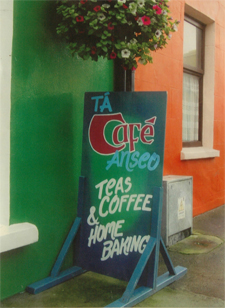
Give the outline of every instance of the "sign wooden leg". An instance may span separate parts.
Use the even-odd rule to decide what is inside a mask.
[[[187,270],[186,268],[178,266],[174,268],[166,248],[161,237],[161,226],[162,204],[163,188],[154,188],[152,213],[151,224],[151,236],[149,242],[148,242],[144,251],[140,258],[138,263],[130,279],[126,289],[122,297],[118,300],[105,307],[129,307],[133,306],[147,298],[168,285],[175,281],[179,279],[186,274]],[[159,277],[157,277],[158,270],[159,254],[159,250],[161,253],[168,270],[169,271]],[[147,265],[149,263],[147,286],[143,286],[135,289],[143,272]]]
[[[72,226],[64,243],[60,252],[52,269],[50,276],[44,279],[27,286],[26,291],[30,293],[35,294],[39,293],[56,285],[57,285],[85,272],[81,267],[75,266],[61,272],[60,271],[62,264],[71,245],[80,227],[81,223],[81,216],[84,199],[85,179],[84,177],[79,177],[79,186],[78,205],[78,209],[77,216]]]

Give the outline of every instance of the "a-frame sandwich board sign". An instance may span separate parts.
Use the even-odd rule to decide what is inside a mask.
[[[162,184],[164,149],[167,92],[89,92],[85,94],[82,163],[79,192],[79,212],[74,224],[54,266],[50,278],[50,284],[54,283],[60,275],[59,271],[67,249],[80,226],[80,231],[77,264],[71,271],[70,275],[74,276],[88,270],[128,281],[128,285],[121,299],[109,305],[115,307],[133,306],[182,276],[187,272],[186,268],[180,267],[174,268],[160,235],[162,208]],[[169,271],[158,278],[158,261],[160,251]],[[32,284],[28,289],[31,293],[35,292]],[[64,280],[71,278],[66,272]],[[136,289],[137,285],[141,286]]]

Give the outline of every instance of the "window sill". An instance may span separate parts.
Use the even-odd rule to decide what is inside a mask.
[[[25,222],[25,223],[14,224],[9,226],[1,225],[0,228],[0,253],[24,246],[25,246],[38,241],[38,230],[36,226],[30,223]]]
[[[209,148],[203,147],[188,147],[186,148],[182,148],[181,153],[181,160],[199,159],[210,158],[219,157],[220,155],[220,151]]]

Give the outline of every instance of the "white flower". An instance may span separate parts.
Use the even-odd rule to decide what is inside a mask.
[[[177,25],[175,24],[174,23],[172,27],[174,31],[178,31]]]
[[[162,14],[165,15],[167,15],[167,11],[165,10],[163,10]]]
[[[102,21],[107,17],[102,13],[99,13],[98,15],[98,19]]]
[[[172,34],[169,34],[168,37],[168,39],[171,39],[172,38]]]
[[[148,63],[147,62],[146,59],[142,59],[141,57],[138,61],[139,63],[144,65]]]
[[[158,39],[161,35],[163,33],[159,30],[158,29],[155,33],[155,35]]]
[[[137,42],[138,41],[134,38],[130,40],[131,45],[132,44],[136,44]]]
[[[109,4],[103,4],[102,7],[107,8],[111,7],[110,6]]]
[[[126,3],[126,0],[117,0],[118,3]]]
[[[145,0],[139,0],[137,1],[138,3],[139,8],[140,7],[144,7],[145,3]]]
[[[154,17],[152,17],[151,20],[151,24],[153,24],[157,22],[156,18]]]
[[[134,15],[136,15],[137,10],[137,6],[136,3],[132,2],[130,4],[129,2],[129,6],[130,12]]]
[[[149,26],[143,26],[142,28],[141,26],[141,31],[146,32],[147,32],[149,28],[147,27]]]
[[[129,58],[130,54],[130,51],[127,49],[123,49],[121,52],[122,59],[123,58]]]
[[[141,26],[143,25],[143,22],[140,16],[137,21],[138,25]]]

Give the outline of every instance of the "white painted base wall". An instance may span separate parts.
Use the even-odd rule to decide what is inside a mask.
[[[28,223],[21,223],[19,224],[15,224],[8,226],[0,226],[0,252],[4,252],[13,249],[21,247],[38,241],[38,230],[36,226],[32,224]]]

